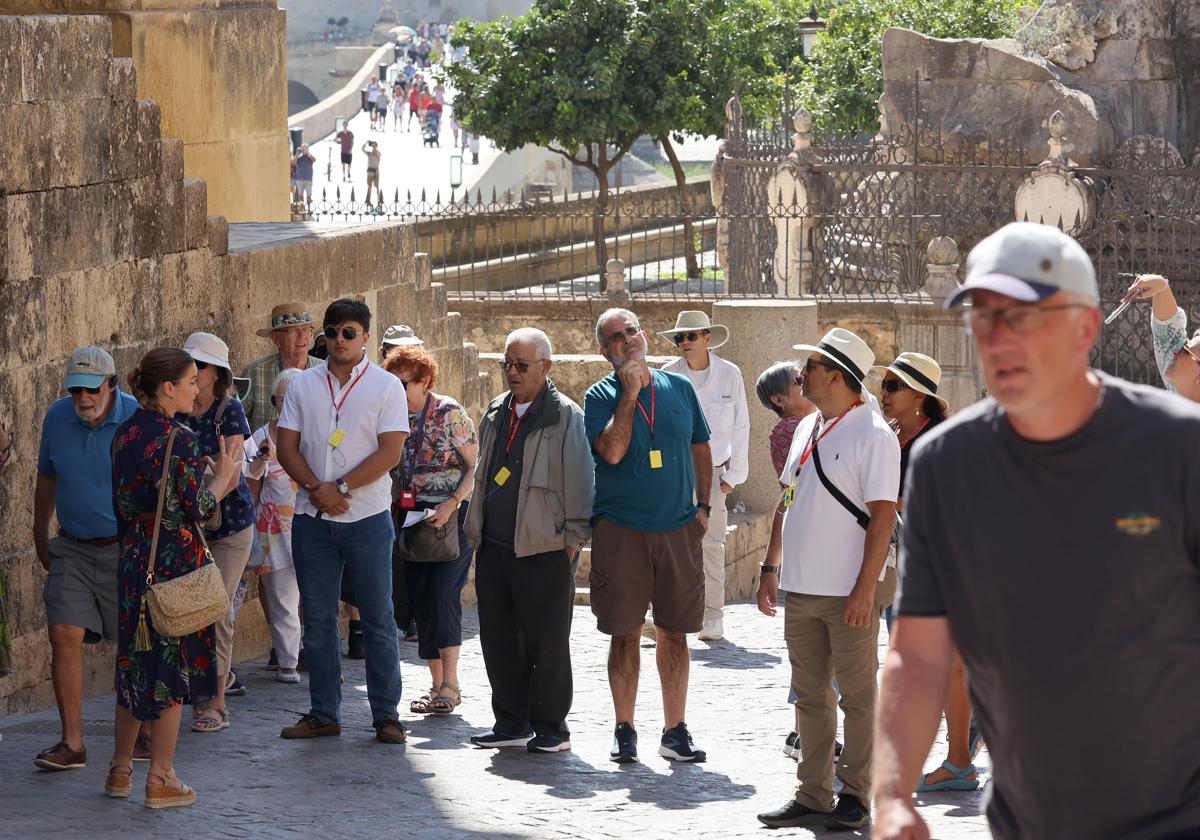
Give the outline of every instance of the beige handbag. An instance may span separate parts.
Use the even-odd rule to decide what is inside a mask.
[[[220,571],[213,561],[200,526],[194,529],[200,540],[205,554],[205,561],[199,568],[179,577],[157,583],[154,569],[170,466],[171,452],[177,429],[172,429],[168,440],[155,518],[147,576],[146,602],[155,630],[161,637],[176,638],[192,634],[215,623],[229,611],[230,603]]]

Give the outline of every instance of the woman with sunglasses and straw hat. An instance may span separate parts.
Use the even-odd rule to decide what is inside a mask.
[[[897,431],[901,448],[901,484],[898,511],[903,511],[903,492],[909,457],[916,441],[946,419],[949,413],[949,404],[938,393],[942,370],[935,360],[925,354],[906,352],[900,354],[891,364],[874,368],[883,374],[880,395],[880,409]],[[970,735],[971,710],[963,664],[958,657],[947,693],[945,709],[949,746],[948,757],[937,770],[923,776],[918,787],[918,792],[955,791],[971,791],[979,787],[976,769],[972,762],[975,750]],[[892,623],[888,606],[888,626]]]
[[[242,404],[231,391],[235,383],[230,364],[228,345],[217,336],[206,332],[195,332],[188,337],[182,348],[194,361],[197,371],[198,394],[190,412],[176,417],[194,432],[202,458],[216,458],[221,437],[240,452],[251,430]],[[213,558],[220,570],[231,602],[247,566],[254,537],[255,514],[254,499],[240,468],[217,495],[221,497],[219,524],[206,533]],[[194,705],[196,718],[191,730],[203,733],[217,732],[230,726],[225,699],[231,668],[234,628],[232,611],[215,624],[215,642],[217,665],[217,690],[215,696]]]

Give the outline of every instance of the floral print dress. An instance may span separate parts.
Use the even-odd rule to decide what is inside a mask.
[[[1167,321],[1160,321],[1151,313],[1151,329],[1154,349],[1157,366],[1166,388],[1171,391],[1175,391],[1174,387],[1166,378],[1166,373],[1176,352],[1187,343],[1187,315],[1180,306]]]
[[[140,720],[157,719],[164,709],[187,702],[192,698],[216,695],[213,627],[182,638],[166,638],[155,633],[148,610],[143,614],[149,630],[149,650],[138,650],[134,640],[141,620],[154,523],[134,517],[155,513],[168,436],[173,427],[178,429],[172,448],[167,492],[154,567],[156,580],[160,582],[191,572],[202,565],[206,558],[194,522],[207,520],[216,508],[216,498],[200,484],[204,469],[194,433],[158,412],[140,408],[117,430],[113,444],[113,502],[118,524],[120,555],[118,570],[119,628],[115,681],[117,702]]]

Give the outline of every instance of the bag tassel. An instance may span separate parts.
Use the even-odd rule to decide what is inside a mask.
[[[137,652],[146,652],[152,650],[152,646],[148,621],[147,616],[147,609],[146,596],[144,592],[141,601],[138,624],[134,635],[133,650]]]

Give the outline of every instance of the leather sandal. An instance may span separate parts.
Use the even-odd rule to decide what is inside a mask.
[[[212,706],[205,706],[201,709],[197,707],[196,718],[191,728],[193,732],[208,733],[214,733],[229,727],[229,716],[227,708]]]
[[[151,767],[145,789],[145,808],[157,809],[186,806],[192,805],[196,800],[196,791],[178,779],[173,769],[164,771]],[[163,780],[165,784],[152,784],[149,780],[149,776],[157,776]]]
[[[410,712],[417,714],[426,714],[430,712],[430,703],[437,695],[437,687],[432,686],[427,692],[410,702]]]
[[[443,715],[452,713],[462,702],[462,696],[459,687],[444,681],[438,690],[438,694],[432,698],[428,706],[428,712],[435,714]]]
[[[109,770],[105,782],[104,790],[106,795],[111,798],[129,798],[131,794],[132,759],[124,758],[115,758],[110,761]],[[115,771],[123,768],[128,769],[129,773],[119,773]]]

